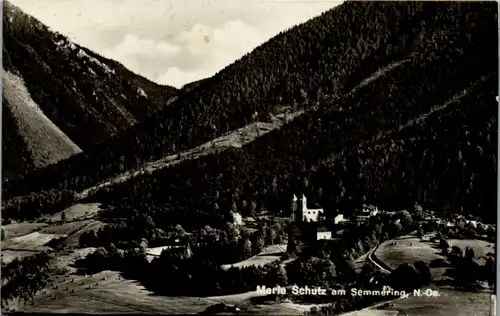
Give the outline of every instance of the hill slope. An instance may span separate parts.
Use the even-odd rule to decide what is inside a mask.
[[[427,3],[397,3],[372,2],[366,3],[347,2],[314,19],[281,33],[211,78],[203,80],[197,85],[179,93],[178,99],[168,108],[161,111],[155,117],[140,123],[133,129],[101,146],[91,153],[85,153],[27,178],[4,185],[4,195],[13,196],[49,188],[63,187],[79,190],[148,161],[152,161],[177,152],[195,147],[235,129],[240,128],[258,119],[263,119],[276,109],[276,104],[286,104],[300,109],[305,108],[325,95],[338,96],[348,91],[375,70],[399,59],[410,51],[421,29],[426,27],[421,23],[430,16],[435,16],[439,6]]]
[[[101,57],[87,49],[73,43],[64,36],[52,31],[36,19],[24,13],[18,8],[4,0],[3,31],[3,68],[22,79],[33,101],[42,110],[38,114],[45,116],[73,142],[84,151],[91,149],[98,143],[121,132],[165,106],[177,90],[171,87],[157,85],[131,72],[118,63]],[[68,155],[56,155],[60,158],[67,157],[76,152],[68,150]],[[4,135],[8,136],[15,130],[4,129]],[[51,164],[59,159],[41,159]],[[36,168],[44,164],[35,163]],[[47,148],[55,145],[48,143]],[[20,168],[16,172],[27,170]],[[24,140],[29,143],[29,139]]]
[[[56,170],[68,172],[68,178],[50,178],[54,186],[79,190],[99,181],[103,176],[130,168],[157,155],[163,156],[174,148],[180,149],[200,142],[188,140],[195,135],[208,139],[233,126],[208,132],[192,122],[220,124],[246,124],[246,115],[262,110],[266,115],[281,101],[294,102],[294,98],[276,87],[275,95],[266,94],[261,86],[255,86],[253,92],[259,98],[243,98],[237,87],[253,86],[254,82],[288,80],[290,74],[301,80],[287,84],[301,95],[296,98],[295,107],[307,109],[306,113],[278,131],[274,131],[241,149],[186,162],[171,169],[165,169],[103,191],[96,199],[128,208],[132,213],[139,209],[156,214],[154,219],[167,223],[188,220],[194,225],[206,223],[207,217],[213,217],[213,210],[229,210],[234,203],[243,205],[251,200],[259,201],[259,206],[278,211],[288,204],[289,195],[298,190],[305,191],[332,211],[338,207],[351,208],[359,204],[364,197],[386,206],[388,200],[400,197],[391,207],[410,205],[414,201],[442,206],[458,205],[458,194],[472,192],[470,208],[477,206],[480,213],[489,214],[492,193],[488,190],[479,193],[477,184],[467,188],[465,182],[458,183],[453,192],[445,192],[446,179],[456,171],[445,164],[426,178],[418,178],[418,173],[406,178],[409,157],[421,157],[421,148],[396,151],[397,163],[391,173],[374,167],[383,161],[373,161],[371,167],[361,166],[354,148],[373,141],[374,136],[395,133],[408,122],[425,117],[437,106],[445,104],[486,76],[497,69],[496,42],[496,6],[486,3],[363,3],[349,2],[317,18],[278,36],[214,77],[203,81],[188,94],[181,95],[171,108],[161,113],[159,120],[165,120],[166,113],[184,112],[176,122],[172,119],[165,124],[141,126],[142,130],[117,141],[124,143],[103,156],[100,152],[82,161],[105,161],[117,153],[118,164],[100,166],[80,177],[73,166],[64,164],[33,177],[51,174]],[[494,137],[491,120],[496,123],[496,113],[487,112],[486,123],[480,133],[489,137],[485,144],[483,169],[471,168],[464,177],[475,183],[489,180],[488,175],[496,174]],[[208,91],[222,92],[227,87],[226,98],[235,98],[232,102],[222,99],[207,103],[195,100]],[[434,161],[452,161],[451,151],[434,152],[430,165],[437,165]],[[335,164],[335,170],[325,169],[331,160],[330,155],[347,159],[344,164]],[[402,174],[403,185],[396,190],[389,187],[396,174]],[[185,124],[174,137],[164,134],[178,124]],[[157,140],[149,147],[135,147],[139,140]],[[478,91],[478,102],[490,104],[483,89]],[[261,53],[275,51],[276,59],[264,60]],[[242,70],[248,66],[249,76],[242,79],[234,69]],[[293,45],[288,52],[289,58],[278,59],[283,49]],[[303,89],[317,89],[320,93],[312,98]],[[123,151],[125,144],[137,149],[133,154]],[[384,179],[376,188],[371,185],[377,177]],[[350,47],[351,38],[365,38]],[[180,106],[189,98],[194,98],[190,106]],[[301,66],[319,69],[314,73],[304,70]],[[330,41],[332,32],[337,34],[335,45]],[[373,171],[359,174],[360,166]],[[321,51],[325,53],[319,59],[311,56]],[[449,132],[438,130],[439,134],[449,137]],[[264,67],[254,67],[258,59]],[[290,69],[280,74],[281,66]],[[417,131],[410,139],[422,136]],[[315,36],[324,37],[319,43]],[[377,76],[377,81],[367,80]]]
[[[496,53],[496,6],[492,4],[457,4],[440,8],[440,19],[426,21],[426,28],[414,45],[414,51],[398,62],[376,72],[365,82],[338,99],[326,100],[282,128],[271,132],[242,148],[183,162],[175,167],[164,169],[106,189],[97,194],[93,200],[119,206],[119,216],[124,217],[128,209],[131,217],[139,210],[150,215],[163,228],[176,223],[191,226],[205,225],[207,218],[217,218],[235,207],[248,215],[250,201],[257,201],[257,208],[278,212],[287,208],[292,193],[306,192],[312,201],[319,201],[331,213],[339,209],[347,212],[358,207],[365,201],[376,203],[385,209],[396,210],[413,206],[416,201],[441,213],[446,211],[471,213],[493,223],[496,217],[497,128],[498,63]]]
[[[82,151],[65,134],[46,117],[37,105],[32,99],[21,78],[7,71],[3,71],[3,100],[2,104],[4,125],[6,123],[6,131],[4,139],[3,164],[4,170],[8,172],[14,170],[18,172],[22,172],[27,169],[34,168],[39,168],[66,158]],[[23,153],[15,153],[21,148],[27,148]],[[17,165],[16,160],[24,161],[24,163]],[[16,136],[11,136],[14,131]]]

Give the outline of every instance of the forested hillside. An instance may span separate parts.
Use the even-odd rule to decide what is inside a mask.
[[[3,70],[21,78],[28,92],[25,99],[32,99],[31,103],[40,108],[40,116],[45,116],[73,142],[84,151],[90,150],[98,143],[121,132],[165,106],[177,90],[167,86],[160,86],[132,73],[120,64],[101,57],[87,49],[71,42],[68,38],[50,29],[34,18],[24,13],[18,8],[4,0],[3,29]],[[36,164],[38,159],[52,163],[76,153],[71,150],[64,152],[63,148],[51,142],[53,138],[37,140],[27,137],[24,141],[16,142],[15,146],[4,144],[3,152],[9,163],[4,166],[4,177],[21,174],[34,168],[47,165]],[[52,152],[63,151],[53,157],[42,157],[38,152],[31,157],[19,155],[19,150],[29,150],[32,146],[52,148]],[[3,129],[4,135],[9,139],[17,139],[19,132],[23,134],[19,119],[9,121],[8,128]],[[15,103],[8,107],[17,113],[6,113],[7,116],[28,116],[18,112],[20,107]],[[40,117],[33,117],[29,125],[39,125]],[[4,89],[11,91],[13,87],[4,85]]]
[[[25,178],[4,184],[5,198],[49,188],[82,189],[120,172],[171,153],[201,144],[228,131],[245,125],[253,120],[257,111],[259,118],[265,118],[278,102],[306,108],[324,96],[339,97],[375,71],[414,52],[425,41],[438,46],[449,37],[446,22],[433,23],[438,15],[456,16],[463,24],[476,19],[479,12],[466,13],[466,4],[459,7],[435,3],[367,3],[347,2],[315,19],[280,34],[231,65],[212,78],[204,80],[192,89],[184,91],[172,105],[138,126],[103,144],[93,152],[86,152]],[[434,35],[428,32],[437,30]],[[481,10],[479,4],[476,10]]]
[[[149,215],[158,228],[166,229],[175,223],[191,228],[200,228],[207,224],[221,224],[231,209],[247,215],[266,209],[275,213],[288,210],[292,193],[305,192],[312,202],[320,202],[329,214],[338,210],[347,213],[365,203],[374,203],[387,210],[397,210],[413,206],[416,202],[441,214],[462,212],[482,217],[485,221],[496,222],[497,128],[498,63],[495,48],[497,44],[496,6],[456,3],[444,6],[437,3],[442,19],[438,22],[427,21],[411,54],[404,56],[396,63],[372,75],[371,81],[336,99],[316,103],[315,109],[296,119],[278,131],[272,132],[243,148],[186,162],[174,168],[166,169],[103,190],[92,199],[116,206],[114,216],[132,219],[127,229],[134,230],[138,214]],[[137,231],[133,236],[144,234]]]

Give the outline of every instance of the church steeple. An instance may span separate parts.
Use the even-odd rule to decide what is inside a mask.
[[[302,207],[301,211],[303,212],[307,210],[307,199],[305,195],[306,194],[302,194],[301,200],[302,206]]]
[[[296,195],[294,194],[292,199],[291,208],[291,221],[293,222],[297,221],[297,203],[298,199]]]

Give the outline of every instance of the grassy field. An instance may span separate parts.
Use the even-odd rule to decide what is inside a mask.
[[[62,276],[54,278],[51,286],[39,292],[35,299],[34,305],[19,306],[19,310],[26,312],[86,313],[121,313],[134,312],[157,313],[196,313],[202,311],[214,303],[201,298],[163,297],[154,295],[135,282],[122,279],[118,272],[104,271],[91,276]]]
[[[96,231],[100,228],[106,225],[105,223],[95,220],[89,220],[88,223],[77,230],[73,232],[72,232],[70,236],[64,240],[64,245],[66,246],[73,247],[77,247],[79,244],[79,239],[83,232],[92,231]]]
[[[45,220],[55,222],[60,221],[62,212],[64,212],[66,216],[66,221],[70,221],[86,219],[93,218],[101,211],[101,203],[88,203],[86,204],[76,204],[67,208],[63,211],[44,217]]]
[[[434,260],[443,258],[440,254],[440,250],[434,246],[434,244],[427,239],[423,241],[416,237],[412,236],[404,236],[393,240],[389,240],[381,244],[375,252],[375,256],[389,267],[392,269],[396,269],[400,264],[407,263],[413,263],[420,260],[427,262]]]
[[[420,260],[429,263],[434,260],[441,260],[448,261],[441,255],[441,251],[438,246],[429,240],[429,236],[425,236],[423,241],[416,237],[412,236],[404,236],[393,240],[387,241],[381,244],[375,252],[376,258],[384,263],[392,269],[397,268],[400,264],[407,263],[413,263]],[[470,246],[474,251],[477,263],[483,264],[485,260],[481,258],[491,252],[495,253],[494,244],[485,241],[465,239],[466,240],[450,239],[448,241],[450,247],[457,246],[464,250]],[[434,281],[444,278],[443,274],[447,268],[445,267],[431,267],[432,277]]]
[[[216,297],[218,296],[204,298],[198,297],[172,297],[158,296],[146,290],[136,282],[123,279],[116,271],[105,271],[91,276],[78,276],[64,275],[53,277],[51,285],[36,295],[34,305],[30,302],[27,306],[18,306],[16,310],[26,312],[86,313],[136,313],[189,314],[201,312],[210,306],[221,302],[239,306],[246,315],[302,315],[304,311],[308,311],[313,305],[303,305],[291,303],[267,304],[252,304],[251,298],[259,295],[254,291],[240,294]]]
[[[227,264],[222,266],[223,269],[228,269],[232,267],[237,267],[239,268],[251,266],[262,266],[269,263],[279,260],[286,250],[287,244],[281,244],[269,246],[264,249],[261,253],[252,257],[237,263],[231,264]]]
[[[28,257],[34,255],[40,251],[24,251],[6,250],[2,250],[1,253],[1,258],[2,262],[9,263],[17,258],[21,258]]]
[[[450,289],[438,289],[440,297],[424,297],[426,296],[417,297],[410,295],[409,298],[397,301],[392,309],[398,310],[403,314],[405,313],[410,316],[425,315],[434,316],[432,315],[453,316],[459,315],[462,316],[487,316],[491,315],[492,302],[491,297],[491,293],[485,292],[472,293],[459,291]]]
[[[2,244],[2,249],[17,250],[15,249],[38,250],[45,247],[43,246],[53,239],[61,237],[66,235],[53,234],[49,234],[37,232],[33,232],[31,233],[6,240]]]
[[[444,288],[433,288],[440,293],[438,297],[415,296],[411,295],[407,298],[392,301],[390,307],[375,307],[343,314],[341,316],[387,316],[396,315],[419,316],[488,316],[492,315],[492,303],[491,292],[464,292],[442,287]]]
[[[85,231],[96,230],[105,225],[105,224],[99,221],[85,218],[94,217],[100,210],[100,204],[93,203],[91,204],[80,204],[70,207],[65,210],[66,218],[65,222],[60,221],[61,214],[59,213],[43,218],[39,222],[33,223],[14,223],[2,226],[5,232],[5,239],[2,243],[2,261],[9,262],[13,260],[17,257],[21,258],[33,255],[41,251],[45,251],[50,249],[46,244],[53,239],[57,238],[66,237],[64,244],[71,247],[78,246],[80,235]]]
[[[480,240],[473,240],[467,239],[463,240],[455,239],[449,239],[448,242],[451,247],[456,246],[460,247],[464,252],[467,247],[472,248],[474,252],[476,261],[484,265],[484,259],[481,258],[485,256],[490,252],[495,253],[494,244],[486,241]]]
[[[440,297],[419,297],[411,295],[408,298],[394,301],[390,307],[384,309],[380,308],[371,308],[344,314],[346,316],[361,316],[398,315],[419,316],[424,315],[435,316],[453,316],[457,315],[472,316],[481,316],[491,315],[491,292],[486,291],[480,292],[464,292],[445,287],[435,288],[439,293]],[[413,236],[405,236],[382,243],[375,252],[375,257],[393,269],[404,263],[412,263],[419,260],[430,262],[437,259],[445,259],[440,253],[439,247],[430,241],[429,236],[425,236],[423,241]],[[464,250],[467,246],[473,248],[477,259],[490,252],[494,252],[494,244],[479,240],[461,240],[451,239],[447,242],[452,246],[457,246]],[[443,278],[443,272],[448,268],[442,267],[440,268],[431,268],[432,278],[436,280]]]
[[[8,263],[12,261],[16,258],[22,258],[30,256],[40,252],[50,250],[50,247],[44,246],[47,243],[52,239],[61,237],[65,235],[48,234],[37,232],[33,232],[28,234],[8,239],[2,242],[2,246],[1,259],[3,262]]]
[[[155,257],[159,257],[163,251],[164,250],[168,250],[173,248],[174,247],[179,247],[177,246],[159,246],[161,247],[156,247],[148,248],[146,252],[146,257],[149,262],[151,262]]]
[[[344,314],[340,314],[343,316],[395,316],[399,314],[399,311],[391,310],[385,310],[369,309],[365,309],[367,310],[363,310],[352,312],[351,312]]]
[[[3,225],[2,228],[4,231],[6,240],[7,239],[9,239],[28,234],[38,230],[40,230],[44,227],[48,226],[48,224],[44,223],[35,223],[23,222],[21,223],[12,223],[7,225]]]
[[[49,234],[66,235],[70,235],[71,233],[80,229],[86,225],[87,225],[91,222],[88,220],[81,220],[83,221],[61,222],[43,227],[40,231],[42,233]]]

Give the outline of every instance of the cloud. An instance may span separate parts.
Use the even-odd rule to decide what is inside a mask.
[[[165,56],[178,54],[182,49],[182,48],[174,44],[164,41],[158,41],[148,38],[142,38],[134,34],[127,34],[123,36],[123,40],[110,49],[103,52],[103,54],[114,59],[121,60],[125,60],[130,57],[136,56],[140,56],[149,58],[153,58],[164,55]]]
[[[184,84],[211,76],[281,31],[311,18],[341,3],[336,1],[291,0],[287,1],[237,0],[60,0],[10,0],[16,5],[28,13],[33,15],[52,28],[66,35],[76,42],[110,58],[117,60],[133,71],[159,83],[180,87]]]
[[[157,76],[156,81],[161,84],[169,84],[179,87],[190,82],[211,76],[226,66],[263,42],[263,33],[256,28],[245,24],[239,20],[231,20],[224,23],[222,26],[213,28],[200,24],[195,25],[190,29],[182,32],[172,40],[182,47],[182,51],[177,57],[185,59],[185,62],[175,58],[177,56],[171,56],[173,59],[173,66],[169,67],[165,72]],[[192,64],[201,65],[193,68]]]

